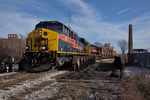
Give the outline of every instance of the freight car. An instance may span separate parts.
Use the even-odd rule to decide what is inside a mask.
[[[76,62],[78,66],[83,62],[89,61],[89,59],[95,59],[95,56],[101,56],[100,49],[100,48],[96,46],[91,44],[85,39],[80,37],[68,27],[62,23],[57,21],[42,21],[35,26],[35,30],[28,34],[28,36],[26,42],[26,53],[24,54],[24,58],[20,64],[19,63],[19,68],[20,70],[24,70],[23,63],[30,65],[29,70],[38,70],[39,67],[45,64],[48,64],[48,69],[52,67],[53,66],[61,67],[63,65],[70,62]]]

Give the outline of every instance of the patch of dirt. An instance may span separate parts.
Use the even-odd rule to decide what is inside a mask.
[[[61,99],[74,100],[92,100],[90,99],[99,100],[118,100],[120,99],[121,91],[121,86],[120,82],[118,78],[111,78],[109,77],[111,68],[113,66],[112,62],[111,65],[109,62],[108,66],[109,64],[110,69],[106,71],[98,70],[104,67],[103,65],[105,65],[102,63],[96,63],[92,65],[91,65],[85,69],[78,72],[73,73],[67,76],[61,78],[56,82],[60,83],[64,83],[63,84],[59,89],[58,92],[54,93],[52,97],[49,99],[57,100],[55,99],[63,100]],[[105,62],[106,64],[106,59]],[[110,60],[108,61],[110,62]]]

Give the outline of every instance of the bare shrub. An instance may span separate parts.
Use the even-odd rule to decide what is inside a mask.
[[[124,55],[127,49],[128,45],[127,46],[127,41],[123,39],[122,39],[118,41],[118,45],[121,50],[123,55]]]
[[[145,79],[144,77],[138,76],[134,76],[132,77],[127,77],[122,81],[122,85],[123,87],[121,97],[120,95],[121,100],[150,100],[150,79]]]

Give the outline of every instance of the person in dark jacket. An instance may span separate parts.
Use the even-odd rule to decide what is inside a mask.
[[[123,57],[119,57],[115,56],[114,59],[114,65],[112,69],[112,73],[111,73],[110,77],[118,77],[119,76],[116,71],[118,68],[120,71],[120,75],[119,79],[122,79],[123,75],[123,71],[125,66],[125,62]]]
[[[114,64],[117,70],[118,68],[120,71],[120,78],[119,79],[121,80],[123,76],[123,71],[125,68],[125,60],[123,56],[117,57],[116,55],[115,57]]]
[[[110,77],[118,77],[118,75],[116,71],[119,67],[121,65],[117,62],[120,62],[120,60],[116,55],[114,58],[114,63],[112,69],[112,71]]]
[[[120,80],[121,80],[124,74],[123,72],[125,69],[125,57],[121,56],[120,59],[121,63],[120,68]]]
[[[9,68],[9,72],[12,72],[12,58],[10,57],[8,57],[7,63]]]

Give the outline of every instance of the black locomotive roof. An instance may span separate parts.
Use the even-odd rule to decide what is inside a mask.
[[[56,25],[63,26],[63,24],[66,28],[68,26],[66,26],[62,23],[58,21],[42,21],[36,25],[35,29],[39,28],[40,25],[42,29],[42,25],[44,27],[45,26]]]
[[[99,47],[93,44],[91,44],[91,47]]]
[[[41,24],[58,24],[63,25],[61,22],[57,21],[42,21],[36,25]]]
[[[75,37],[76,35],[76,39],[77,37],[79,41],[86,45],[89,43],[88,41],[83,38],[77,36],[79,35],[70,29],[70,27],[68,27],[62,23],[58,21],[42,21],[36,25],[35,28],[35,29],[42,28],[50,29],[55,31],[65,33],[63,31],[63,27],[61,26],[64,26],[67,30],[71,30],[69,32],[71,35],[71,36]],[[55,28],[53,27],[51,26],[55,26]],[[59,26],[61,27],[56,27]],[[69,34],[69,36],[70,36],[70,35]]]
[[[79,41],[87,45],[89,42],[83,38],[81,37],[80,36]]]

